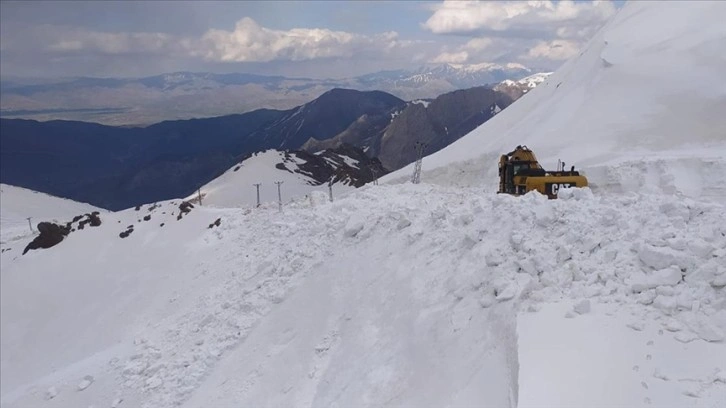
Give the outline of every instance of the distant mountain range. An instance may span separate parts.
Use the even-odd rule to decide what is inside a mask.
[[[384,71],[346,79],[290,78],[239,73],[223,74],[180,72],[140,78],[75,78],[52,80],[11,79],[0,81],[0,116],[7,118],[23,118],[41,120],[77,120],[113,125],[146,125],[166,120],[183,119],[238,114],[262,108],[286,110],[312,100],[334,88],[383,91],[405,100],[432,98],[459,89],[496,84],[506,80],[517,80],[532,74],[531,70],[519,64],[498,65],[494,64],[462,65],[441,64],[423,66],[414,70],[402,70]]]
[[[354,186],[369,181],[372,173],[379,175],[402,167],[415,160],[414,145],[418,140],[427,144],[426,155],[440,150],[477,127],[511,104],[520,95],[547,76],[541,76],[506,85],[507,90],[498,90],[494,87],[477,87],[449,92],[432,99],[422,99],[408,102],[382,91],[361,91],[336,88],[307,103],[288,110],[259,109],[247,113],[200,119],[166,121],[145,127],[122,127],[75,121],[40,121],[0,118],[0,181],[113,210],[123,209],[141,204],[187,196],[254,153],[266,150],[295,151],[298,158],[307,154],[309,166],[320,170],[314,178],[320,181],[339,171],[340,166],[328,169],[318,164],[330,154],[339,155],[342,148],[348,157],[358,157],[358,162],[382,167],[374,169],[360,169],[360,175],[350,177]],[[374,161],[361,160],[362,155]]]

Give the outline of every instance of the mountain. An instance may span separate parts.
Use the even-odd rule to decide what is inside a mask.
[[[280,188],[283,201],[287,203],[293,200],[304,200],[315,193],[327,199],[329,194],[329,182],[332,181],[334,196],[349,192],[384,175],[388,172],[377,159],[371,159],[358,148],[348,145],[344,145],[337,148],[324,150],[313,154],[303,151],[283,151],[271,150],[253,154],[232,167],[223,174],[200,188],[199,192],[191,195],[186,199],[198,202],[198,194],[202,195],[202,205],[227,208],[243,205],[252,207],[256,205],[256,184],[260,184],[260,203],[277,205],[278,197],[276,182],[283,182]]]
[[[676,6],[632,5],[591,40],[581,54],[571,59],[539,85],[495,117],[448,147],[425,158],[422,168],[435,174],[440,167],[461,175],[458,181],[464,185],[479,185],[496,191],[498,155],[511,151],[516,145],[526,145],[534,151],[545,168],[555,168],[559,158],[575,166],[586,175],[593,189],[678,192],[690,196],[723,196],[726,180],[726,117],[720,113],[726,111],[726,84],[723,78],[714,81],[714,75],[722,69],[722,60],[710,60],[706,55],[722,55],[726,50],[726,43],[715,41],[726,29],[714,27],[695,33],[689,16],[702,18],[709,8],[718,13],[721,6],[704,6],[690,10]],[[662,34],[663,48],[654,45],[651,37],[630,41],[632,25],[618,22],[647,9],[656,22],[642,24],[654,33]],[[414,168],[408,167],[386,177],[406,180]],[[672,21],[673,26],[665,31],[658,21]],[[679,9],[687,13],[681,18],[674,18]],[[703,57],[685,56],[689,52]]]
[[[493,88],[494,90],[505,93],[515,100],[519,98],[531,90],[545,81],[553,73],[549,72],[544,73],[537,73],[516,81],[510,80],[505,80],[497,84]]]
[[[249,153],[272,148],[296,150],[313,135],[324,137],[333,135],[347,127],[361,115],[386,113],[405,103],[390,95],[377,91],[365,92],[333,89],[310,103],[288,111],[262,110],[222,117],[162,122],[148,127],[114,127],[91,123],[63,121],[42,122],[14,119],[0,119],[0,178],[3,182],[78,200],[113,210],[131,207],[144,203],[185,196],[221,174]]]
[[[264,141],[264,144],[278,148],[298,148],[310,139],[325,140],[335,136],[344,130],[363,115],[370,116],[380,116],[401,108],[405,105],[404,101],[389,94],[378,91],[361,92],[347,89],[334,89],[322,95],[313,101],[288,112],[272,124],[251,134],[250,138],[260,141]]]
[[[726,2],[628,2],[578,55],[535,89],[450,146],[424,158],[421,184],[408,183],[409,167],[328,202],[314,192],[310,199],[252,209],[190,204],[177,199],[101,215],[101,225],[73,232],[57,246],[20,255],[26,238],[0,250],[0,404],[4,407],[282,407],[478,406],[501,407],[722,407],[726,388],[726,193],[723,189],[724,116],[720,104],[726,91],[724,48]],[[591,188],[561,190],[556,201],[534,192],[518,197],[495,193],[498,155],[519,143],[529,144],[546,164],[559,157],[574,161],[594,182]]]
[[[443,94],[432,100],[421,100],[410,102],[404,107],[400,107],[389,115],[364,115],[351,124],[349,128],[327,141],[312,139],[303,145],[304,149],[311,151],[334,147],[346,142],[361,147],[369,154],[378,157],[387,168],[395,170],[416,160],[415,144],[420,141],[427,144],[426,153],[438,151],[471,131],[511,104],[515,100],[506,93],[486,87],[476,87]]]
[[[111,125],[146,125],[160,121],[236,114],[264,108],[287,110],[308,102],[335,88],[384,91],[405,100],[432,98],[453,90],[499,83],[506,79],[516,80],[531,74],[531,70],[518,64],[497,65],[493,64],[463,65],[440,64],[423,66],[413,70],[384,71],[352,78],[330,79],[290,78],[239,73],[225,74],[178,72],[140,78],[86,78],[22,80],[0,80],[0,116],[7,118],[22,118],[46,121],[53,120],[89,121]]]

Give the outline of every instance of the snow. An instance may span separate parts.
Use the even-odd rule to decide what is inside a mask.
[[[723,183],[723,115],[717,115],[725,79],[713,74],[723,57],[723,3],[630,2],[593,40],[590,45],[548,80],[456,144],[424,159],[422,184],[394,183],[410,176],[410,168],[391,175],[387,184],[365,186],[328,201],[325,192],[305,190],[309,198],[290,201],[285,193],[305,186],[305,177],[272,168],[283,158],[276,151],[261,154],[202,188],[205,203],[178,220],[180,199],[102,215],[102,226],[75,231],[56,247],[19,254],[31,237],[21,237],[0,254],[0,406],[9,407],[110,406],[114,407],[349,406],[530,406],[724,407],[726,403],[726,212]],[[534,192],[521,197],[493,194],[498,155],[521,143],[530,144],[546,166],[560,157],[586,171],[593,188],[563,189],[555,201]],[[267,186],[283,177],[284,210],[277,211],[276,189],[265,189],[264,205],[253,209],[255,181]],[[123,239],[118,235],[132,224],[135,231]]]
[[[723,407],[726,400],[724,385],[718,378],[723,372],[723,364],[714,358],[724,355],[723,344],[696,342],[684,344],[675,339],[673,334],[662,330],[657,320],[648,322],[638,331],[623,326],[621,322],[630,316],[629,310],[607,304],[597,304],[593,313],[570,319],[561,319],[565,304],[545,304],[538,312],[520,314],[518,321],[520,377],[519,408],[542,407],[542,401],[547,401],[547,406],[572,407],[592,406],[595,400],[599,406],[618,407]]]
[[[454,180],[460,186],[483,186],[491,191],[496,189],[498,156],[520,145],[526,145],[534,151],[545,168],[555,168],[558,158],[575,167],[587,176],[594,191],[615,192],[647,190],[721,199],[726,195],[726,138],[726,78],[719,73],[726,71],[726,25],[722,24],[726,9],[723,2],[630,2],[593,37],[581,54],[568,61],[545,81],[483,125],[446,148],[424,158],[422,181],[446,184]],[[380,182],[405,180],[413,170],[411,165],[383,178]]]
[[[96,211],[103,212],[107,211],[87,204],[60,198],[19,187],[0,183],[0,241],[4,247],[14,241],[32,236],[27,218],[30,217],[35,233],[37,233],[36,227],[39,222],[57,220],[70,220],[75,216]]]
[[[347,156],[343,155],[339,155],[339,156],[347,166],[354,168],[359,169],[359,161]]]
[[[255,209],[197,207],[177,222],[178,201],[102,215],[102,226],[75,232],[55,248],[30,252],[25,256],[2,254],[2,371],[3,406],[42,406],[48,387],[57,388],[56,406],[108,405],[119,397],[124,405],[164,407],[291,405],[467,405],[514,406],[523,395],[518,390],[526,360],[516,357],[529,349],[518,343],[517,310],[533,310],[562,299],[577,299],[575,321],[599,313],[599,303],[629,309],[628,319],[616,319],[615,326],[636,322],[644,327],[681,328],[672,335],[679,344],[709,349],[708,369],[725,369],[726,345],[716,338],[726,330],[726,296],[711,280],[726,273],[723,258],[687,245],[677,253],[696,268],[686,270],[686,279],[651,289],[662,300],[643,305],[631,287],[630,276],[654,273],[642,260],[638,243],[677,239],[721,249],[726,247],[725,205],[659,195],[614,195],[572,194],[556,201],[534,193],[520,198],[483,193],[480,189],[407,184],[363,187],[332,203],[320,197],[287,205],[281,214],[275,207]],[[726,395],[726,384],[708,381],[707,373],[679,372],[677,364],[667,375],[698,379],[700,399],[707,402]],[[544,320],[553,328],[563,324],[564,312]],[[133,223],[136,231],[123,240],[117,234]],[[76,391],[86,376],[95,378],[82,393]],[[578,356],[583,365],[600,354],[594,352]],[[657,355],[664,365],[675,357]],[[221,227],[207,228],[217,217]],[[584,299],[594,304],[586,314]],[[152,221],[136,221],[148,213]]]
[[[432,102],[428,100],[419,99],[411,101],[412,104],[419,104],[423,106],[425,108]]]
[[[255,155],[239,164],[232,167],[219,177],[207,184],[201,187],[202,203],[209,206],[218,207],[243,207],[247,208],[256,206],[256,188],[253,184],[260,183],[260,203],[277,206],[278,198],[277,186],[275,182],[282,181],[281,189],[282,199],[284,203],[296,200],[303,200],[315,192],[328,196],[328,187],[326,183],[316,186],[316,181],[310,177],[299,173],[291,172],[300,164],[305,162],[291,154],[292,161],[285,163],[285,152],[269,150]],[[338,183],[334,185],[334,197],[344,194],[355,188]],[[275,168],[277,163],[283,163],[290,171]],[[347,157],[343,157],[347,164],[358,163]],[[187,199],[197,200],[198,194],[192,194]]]

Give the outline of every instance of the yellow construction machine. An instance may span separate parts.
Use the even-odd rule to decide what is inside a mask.
[[[539,163],[535,155],[527,146],[517,146],[515,150],[501,156],[499,163],[499,176],[500,180],[498,193],[503,193],[517,195],[522,195],[534,190],[551,198],[557,198],[557,194],[560,188],[579,187],[584,187],[588,185],[587,179],[574,170],[574,166],[566,172],[564,162],[559,162],[557,171],[545,171]]]

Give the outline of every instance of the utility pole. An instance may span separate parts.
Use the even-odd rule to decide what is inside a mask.
[[[254,183],[256,184],[252,184],[256,187],[256,199],[257,197],[256,203],[256,207],[259,208],[261,204],[260,201],[260,185],[263,183]]]
[[[415,163],[414,172],[412,178],[412,183],[417,185],[420,181],[420,179],[422,164],[423,153],[428,144],[418,141],[414,145],[416,152],[417,158]]]
[[[278,190],[278,197],[279,207],[279,211],[282,212],[282,208],[281,189],[281,184],[284,182],[282,181],[276,181],[275,184],[277,184]]]
[[[34,233],[32,226],[32,222],[31,221],[32,217],[27,217],[27,219],[29,223],[29,227],[31,231],[31,233]]]
[[[329,198],[330,202],[333,202],[333,192],[332,188],[333,184],[333,177],[331,177],[328,183],[329,191]]]
[[[371,171],[374,177],[373,184],[374,185],[378,185],[378,173],[376,168],[372,167],[371,166]]]
[[[202,201],[201,190],[199,187],[198,192],[198,198],[199,204],[200,206],[202,205]]]

